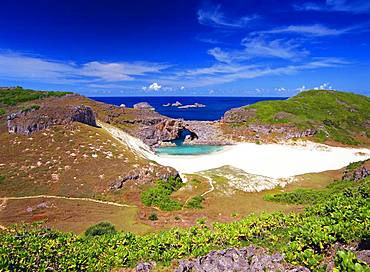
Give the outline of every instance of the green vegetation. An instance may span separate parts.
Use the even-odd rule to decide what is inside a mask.
[[[85,231],[85,235],[88,236],[97,236],[104,235],[109,234],[107,235],[115,234],[116,232],[115,226],[112,223],[108,222],[101,222],[97,224],[90,227]]]
[[[264,199],[269,201],[282,202],[292,204],[313,204],[318,203],[324,201],[332,195],[340,192],[347,188],[354,187],[354,181],[337,181],[331,184],[330,184],[325,188],[320,190],[306,189],[297,189],[291,192],[282,193],[271,195],[268,194],[264,196]]]
[[[200,196],[195,196],[190,199],[187,203],[186,207],[188,208],[195,209],[201,209],[203,208],[202,203],[204,201],[204,197],[199,195]]]
[[[48,229],[41,226],[23,225],[14,226],[8,231],[0,232],[0,263],[4,270],[21,271],[35,270],[40,271],[50,267],[58,271],[107,271],[119,267],[132,267],[141,261],[155,261],[159,265],[170,265],[174,259],[183,259],[189,257],[206,255],[210,250],[231,247],[240,247],[252,244],[268,248],[272,252],[278,251],[285,254],[285,260],[292,264],[305,266],[316,271],[325,270],[324,258],[326,253],[334,249],[332,247],[336,242],[345,244],[354,241],[361,241],[370,238],[370,203],[369,199],[370,191],[370,178],[351,184],[352,186],[331,195],[322,202],[306,208],[304,212],[287,214],[280,213],[253,215],[232,223],[216,223],[211,226],[207,225],[204,220],[197,225],[186,229],[175,228],[158,233],[153,233],[146,235],[135,235],[131,233],[119,233],[92,237],[80,236]],[[342,267],[349,267],[350,262],[357,262],[350,256],[351,261],[347,261],[343,254],[339,253],[336,262],[337,270],[344,271]]]
[[[50,97],[59,97],[72,93],[70,92],[66,92],[44,91],[37,91],[26,89],[21,88],[23,87],[15,87],[17,88],[13,89],[0,90],[0,104],[11,105],[15,105],[19,103],[24,102]]]
[[[0,184],[3,183],[4,179],[5,181],[5,176],[0,175]]]
[[[30,105],[32,106],[28,106],[22,109],[22,112],[28,112],[34,110],[38,110],[40,107],[40,105]]]
[[[355,254],[353,252],[347,251],[338,251],[336,256],[335,259],[335,263],[336,267],[333,272],[339,272],[343,271],[350,272],[370,272],[370,268],[367,265],[367,264],[357,259]]]
[[[154,221],[158,220],[158,217],[156,213],[151,213],[148,218],[149,220]]]
[[[154,206],[164,211],[170,211],[179,210],[182,208],[182,204],[175,200],[171,199],[170,195],[177,190],[183,186],[181,178],[177,177],[170,177],[168,181],[158,180],[154,187],[150,188],[142,193],[141,194],[141,200],[144,205],[149,206]]]
[[[300,129],[307,129],[312,128],[318,130],[316,136],[316,140],[322,142],[329,139],[334,140],[341,143],[354,145],[359,143],[355,136],[367,134],[365,123],[370,115],[370,97],[350,93],[327,90],[312,90],[303,92],[287,100],[281,101],[263,101],[243,108],[246,110],[256,110],[254,114],[243,123],[248,124],[254,123],[271,124],[291,124]]]
[[[5,114],[7,112],[2,108],[0,108],[0,116]]]

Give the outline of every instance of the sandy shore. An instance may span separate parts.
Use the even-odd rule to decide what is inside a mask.
[[[333,147],[317,144],[310,142],[306,142],[297,145],[279,144],[264,144],[260,145],[252,143],[241,143],[231,146],[226,147],[221,151],[203,155],[189,156],[163,155],[157,156],[152,159],[163,165],[174,167],[181,173],[193,173],[223,166],[228,165],[238,168],[248,173],[275,178],[286,178],[292,176],[306,173],[319,172],[341,168],[352,162],[363,160],[370,158],[370,149],[360,149]]]
[[[293,144],[288,143],[274,144],[268,144],[240,143],[230,146],[226,146],[220,151],[202,155],[155,155],[141,140],[129,135],[121,130],[106,124],[99,124],[105,129],[114,137],[127,145],[139,155],[163,165],[173,167],[182,174],[203,171],[228,165],[238,168],[248,173],[258,175],[274,178],[287,178],[295,175],[339,169],[347,165],[352,162],[363,160],[370,158],[370,149],[362,149],[335,147],[328,146],[311,142],[300,142]]]

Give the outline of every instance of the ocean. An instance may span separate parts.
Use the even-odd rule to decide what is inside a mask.
[[[284,97],[89,97],[92,99],[102,102],[117,105],[125,104],[127,107],[131,107],[135,104],[141,102],[147,102],[154,107],[156,111],[163,115],[173,118],[181,118],[187,120],[212,121],[220,119],[227,110],[238,107],[255,103],[260,101],[271,100],[284,100],[288,98]],[[187,105],[197,103],[206,105],[205,107],[195,108],[189,108],[167,107],[162,105],[169,103],[174,103],[178,101],[183,105]]]

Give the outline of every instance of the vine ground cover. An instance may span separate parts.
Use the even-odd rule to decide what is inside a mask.
[[[253,215],[232,223],[216,223],[210,226],[203,221],[192,227],[185,229],[174,228],[163,232],[144,235],[135,235],[131,233],[121,233],[91,237],[81,236],[56,231],[33,225],[21,225],[15,226],[8,231],[1,232],[0,239],[0,268],[4,270],[15,270],[40,271],[45,270],[49,267],[59,271],[63,270],[84,271],[108,271],[113,268],[122,267],[132,267],[141,261],[155,261],[160,266],[168,266],[175,260],[204,255],[212,250],[230,247],[240,247],[252,244],[268,248],[271,252],[275,251],[284,252],[286,261],[295,265],[301,265],[317,271],[325,269],[324,258],[325,254],[335,242],[346,243],[363,240],[370,237],[369,226],[370,217],[369,178],[361,182],[350,182],[352,186],[332,195],[327,200],[309,207],[302,213],[284,214],[280,213]]]

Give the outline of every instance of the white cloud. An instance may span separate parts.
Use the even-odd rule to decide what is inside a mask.
[[[292,60],[297,58],[301,58],[306,56],[310,53],[305,49],[301,49],[299,44],[296,43],[292,40],[277,39],[269,41],[261,37],[256,37],[254,38],[245,38],[242,40],[242,44],[245,48],[244,51],[246,57],[274,57],[284,59],[288,59]]]
[[[184,90],[185,88],[186,87],[182,86],[181,85],[180,90]]]
[[[357,14],[358,13],[370,13],[370,1],[366,0],[326,0],[325,4],[320,4],[312,2],[307,2],[301,5],[295,5],[296,10],[302,10],[323,11],[337,11],[353,13]]]
[[[150,84],[148,88],[150,90],[158,91],[159,90],[163,87],[156,82],[155,82],[151,84]]]
[[[302,71],[341,66],[349,64],[349,63],[341,59],[335,58],[315,58],[313,59],[299,64],[291,65],[271,67],[262,64],[260,65],[227,64],[219,64],[208,67],[192,69],[178,75],[179,77],[171,78],[171,82],[183,81],[188,83],[187,87],[195,87],[210,86],[235,81],[241,79],[250,79],[264,76],[281,75],[290,75]]]
[[[199,9],[198,12],[198,21],[200,24],[212,27],[221,28],[242,28],[246,26],[250,21],[255,19],[259,17],[255,15],[251,16],[246,16],[239,18],[234,19],[226,17],[222,11],[221,12],[221,7],[222,6],[219,5],[215,6],[209,6],[203,9]]]
[[[315,90],[331,90],[334,88],[329,84],[331,83],[325,82],[327,83],[322,83],[320,86],[312,88]]]
[[[137,76],[145,76],[152,73],[159,73],[170,66],[165,64],[146,62],[107,62],[93,61],[79,65],[73,62],[59,61],[42,58],[43,57],[11,52],[0,52],[0,77],[11,79],[40,81],[44,83],[61,84],[71,84],[78,83],[86,84],[100,82],[116,82],[133,80]]]
[[[320,24],[316,24],[312,25],[294,25],[286,26],[269,30],[254,32],[254,34],[270,34],[289,33],[293,33],[305,35],[318,36],[331,36],[340,35],[349,32],[349,31],[354,28],[337,29],[329,28]]]
[[[300,92],[302,92],[306,90],[306,88],[303,84],[302,86],[297,88],[296,90]]]
[[[305,57],[310,53],[305,49],[301,48],[299,44],[295,43],[293,40],[275,39],[270,41],[265,39],[261,36],[258,37],[250,38],[251,37],[245,38],[241,41],[241,45],[245,48],[237,50],[224,50],[218,47],[213,48],[207,51],[208,54],[214,57],[217,61],[229,64],[233,62],[239,62],[259,57],[266,58],[278,58],[291,60],[295,60],[300,59]]]
[[[275,88],[275,91],[280,92],[285,92],[288,90],[286,88],[282,87],[278,88]]]

